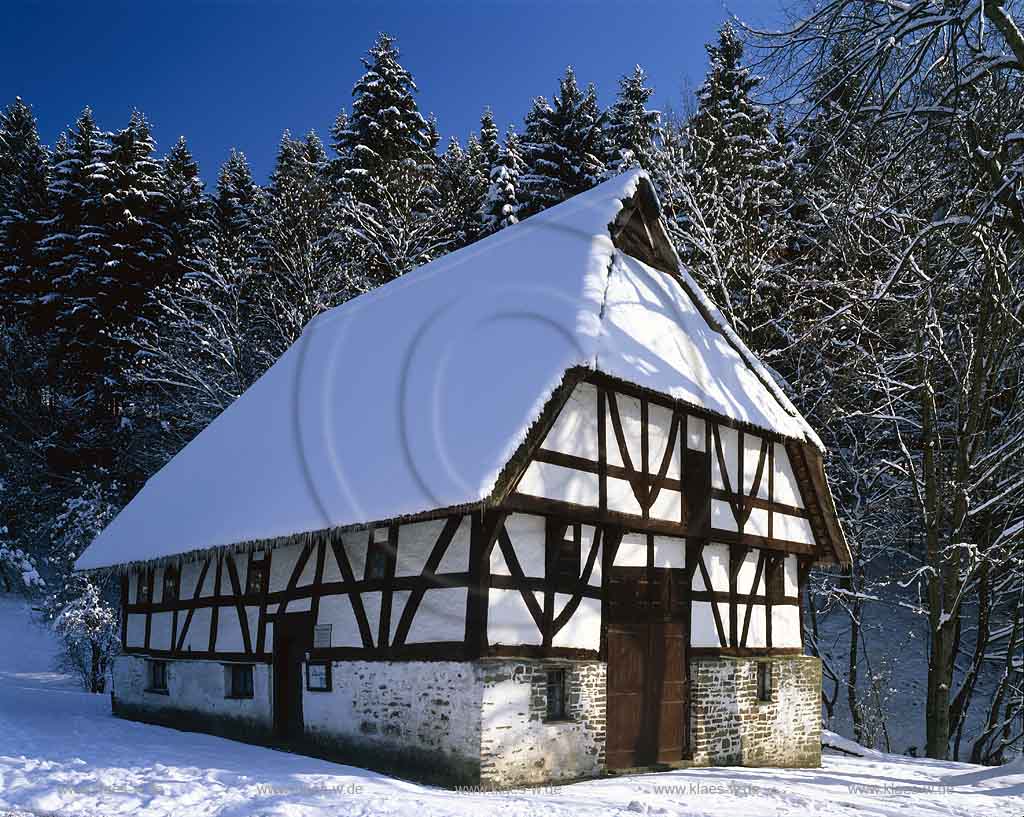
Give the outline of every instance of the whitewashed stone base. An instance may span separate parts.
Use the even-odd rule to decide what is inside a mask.
[[[173,660],[167,662],[167,693],[147,691],[148,675],[145,657],[133,655],[119,655],[113,663],[111,696],[114,714],[163,723],[185,729],[194,729],[256,740],[266,738],[272,729],[272,688],[270,666],[256,663],[253,669],[253,697],[246,699],[225,698],[225,672],[223,663],[210,660]]]
[[[527,785],[597,776],[605,770],[606,664],[598,661],[559,661],[485,660],[476,665],[482,688],[481,783],[498,787]],[[567,719],[556,722],[545,722],[547,704],[546,675],[548,668],[564,668],[567,673]]]
[[[821,668],[820,659],[809,656],[777,656],[769,658],[742,658],[724,657],[697,659],[690,662],[691,684],[691,738],[694,764],[723,765],[797,767],[819,767],[821,763],[821,719],[820,714]],[[762,661],[771,661],[773,684],[772,701],[762,702],[757,700],[757,664]]]

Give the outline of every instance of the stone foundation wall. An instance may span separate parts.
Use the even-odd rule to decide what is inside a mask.
[[[341,661],[332,663],[332,690],[323,692],[303,690],[303,715],[307,739],[329,755],[359,765],[440,784],[477,784],[480,772],[480,723],[481,687],[476,666],[470,662],[424,661]]]
[[[167,693],[149,691],[147,661],[143,656],[121,654],[113,661],[111,699],[114,714],[189,730],[202,731],[245,740],[262,741],[270,738],[273,726],[271,674],[269,664],[253,664],[253,697],[245,699],[225,698],[225,671],[223,663],[209,660],[167,660]]]
[[[598,661],[560,661],[498,660],[482,660],[477,666],[482,688],[482,715],[480,754],[481,784],[497,788],[526,785],[596,776],[605,769],[606,693],[606,664]],[[566,720],[547,722],[547,670],[559,668],[566,670]]]
[[[808,656],[779,656],[768,658],[742,658],[724,657],[697,659],[690,661],[691,685],[691,736],[694,762],[699,764],[792,767],[818,767],[821,763],[821,717],[820,712],[821,668],[820,659]],[[757,663],[766,661],[772,664],[772,693],[770,701],[759,702],[757,692]]]

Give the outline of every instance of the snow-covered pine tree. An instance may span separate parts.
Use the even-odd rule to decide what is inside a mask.
[[[638,64],[632,73],[620,78],[617,98],[607,113],[606,133],[609,152],[607,166],[609,175],[622,172],[632,167],[641,167],[649,172],[653,169],[656,144],[660,128],[661,112],[647,109],[647,103],[654,89],[647,86],[647,75]]]
[[[48,305],[46,311],[56,334],[53,351],[58,358],[74,337],[74,317],[63,300],[75,294],[78,288],[80,277],[85,275],[85,247],[80,238],[87,208],[98,199],[97,187],[88,170],[96,160],[98,150],[106,149],[106,136],[98,128],[90,108],[86,107],[71,128],[61,135],[52,157],[49,188],[51,215],[43,224],[44,234],[39,245],[39,253],[51,291],[44,296]]]
[[[340,172],[343,188],[364,202],[373,189],[372,180],[385,181],[402,166],[422,164],[430,159],[431,149],[430,127],[419,111],[414,95],[417,90],[413,77],[398,61],[399,53],[393,37],[381,32],[363,62],[365,72],[352,89],[353,101],[351,115],[339,116],[334,128],[332,145],[338,156],[337,168]]]
[[[436,185],[437,158],[434,152],[439,138],[436,127],[421,116],[414,98],[416,87],[412,76],[398,61],[398,51],[391,36],[381,34],[363,62],[366,71],[354,87],[352,111],[333,132],[333,144],[338,156],[334,166],[342,194],[343,219],[341,224],[350,242],[350,269],[361,271],[351,277],[352,292],[366,291],[448,251],[452,242],[452,226],[444,208],[437,205],[439,195]]]
[[[177,280],[187,271],[196,267],[200,247],[210,239],[212,227],[210,202],[205,195],[203,182],[199,174],[199,169],[182,135],[163,160],[164,200],[163,218],[169,233],[171,253],[168,275],[169,280]]]
[[[41,144],[35,118],[30,107],[18,97],[0,112],[0,303],[8,317],[34,318],[34,306],[47,292],[50,283],[39,274],[38,243],[44,233],[42,224],[48,215],[48,157],[46,148]]]
[[[760,80],[742,63],[743,45],[731,23],[722,27],[717,43],[707,45],[710,67],[698,94],[698,107],[686,126],[682,199],[671,228],[682,255],[705,290],[718,304],[751,347],[763,355],[782,344],[781,320],[789,303],[786,296],[778,291],[775,267],[783,261],[791,236],[786,219],[793,201],[788,197],[791,162],[777,136],[771,113],[752,98]]]
[[[521,177],[523,213],[531,215],[592,187],[603,178],[608,150],[604,130],[604,115],[599,108],[593,83],[583,90],[578,87],[574,71],[570,65],[560,81],[559,92],[550,105],[544,97],[537,97],[526,117],[526,127],[522,147],[527,170]]]
[[[326,151],[315,131],[302,138],[295,138],[284,131],[269,186],[261,198],[260,215],[259,272],[251,298],[265,336],[263,344],[276,357],[297,339],[305,325],[321,311],[336,305],[348,297],[347,262],[342,253],[343,233],[338,227],[341,217]]]
[[[479,237],[482,229],[480,214],[487,187],[487,166],[483,145],[472,134],[468,140],[467,147],[464,151],[455,137],[450,140],[447,150],[438,159],[436,184],[438,192],[437,211],[449,227],[451,240],[450,249],[454,250],[473,242]]]
[[[255,234],[258,228],[258,220],[257,211],[261,192],[253,177],[250,167],[244,153],[233,148],[219,171],[214,198],[215,220],[216,228],[221,240],[233,244],[255,241]]]
[[[489,234],[517,222],[520,205],[518,198],[519,179],[525,168],[518,135],[511,125],[506,133],[505,139],[498,152],[497,160],[490,165],[488,190],[485,196],[481,215],[484,234]]]
[[[92,162],[85,168],[88,191],[75,254],[80,260],[60,291],[62,318],[72,339],[80,372],[79,394],[92,390],[93,397],[105,401],[113,398],[124,362],[131,353],[121,338],[123,332],[144,313],[152,291],[168,277],[168,263],[172,253],[170,235],[164,220],[166,200],[165,183],[148,122],[140,112],[135,111],[126,127],[98,143]]]

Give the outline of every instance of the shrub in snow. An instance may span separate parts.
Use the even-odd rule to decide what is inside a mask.
[[[105,691],[108,668],[111,660],[120,649],[118,612],[103,597],[99,588],[85,577],[76,577],[75,582],[79,591],[54,619],[53,626],[62,643],[63,651],[60,661],[61,669],[76,674],[87,691],[100,693]]]

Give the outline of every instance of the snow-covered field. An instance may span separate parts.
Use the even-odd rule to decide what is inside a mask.
[[[0,813],[106,816],[116,815],[206,817],[385,815],[480,815],[500,810],[503,816],[644,814],[755,817],[762,815],[822,815],[1019,817],[1024,814],[1024,764],[1011,769],[993,769],[874,753],[862,758],[827,752],[822,769],[802,770],[718,768],[616,778],[556,787],[496,794],[451,792],[410,783],[354,768],[210,737],[119,720],[110,716],[108,697],[78,692],[70,678],[53,672],[53,644],[48,635],[30,623],[21,602],[0,596]]]

